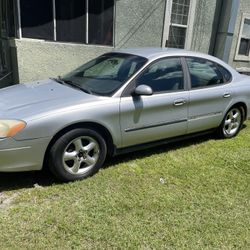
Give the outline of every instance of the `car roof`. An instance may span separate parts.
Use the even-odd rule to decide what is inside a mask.
[[[113,52],[122,53],[132,54],[144,57],[150,59],[152,59],[156,57],[166,56],[175,55],[187,55],[192,56],[196,55],[202,57],[206,57],[209,55],[202,53],[196,52],[182,49],[170,48],[153,48],[148,47],[150,48],[131,48],[117,49],[113,50]]]
[[[167,56],[183,56],[198,57],[213,61],[223,66],[229,70],[231,71],[231,73],[237,74],[238,72],[229,65],[223,61],[218,58],[215,57],[204,53],[191,51],[183,49],[169,48],[164,48],[158,47],[160,48],[152,47],[144,47],[140,48],[131,48],[117,49],[113,50],[113,52],[118,53],[122,53],[131,54],[139,56],[146,58],[151,61],[160,58]]]
[[[150,59],[151,59],[154,57],[162,56],[172,54],[178,54],[182,52],[186,51],[186,50],[170,48],[154,48],[149,47],[147,48],[133,48],[115,49],[113,52],[123,53],[132,54],[144,57]]]

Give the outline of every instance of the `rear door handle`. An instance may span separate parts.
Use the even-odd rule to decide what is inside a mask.
[[[229,93],[225,93],[223,96],[223,98],[227,98],[231,97],[231,94]]]
[[[178,99],[180,100],[175,100],[174,102],[174,106],[180,106],[185,104],[186,102],[186,100],[184,99]]]

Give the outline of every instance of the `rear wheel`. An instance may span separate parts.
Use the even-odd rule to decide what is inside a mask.
[[[52,172],[60,179],[64,181],[70,181],[79,180],[91,176],[97,172],[103,164],[105,160],[107,152],[107,148],[106,143],[102,136],[97,132],[93,130],[89,129],[75,129],[68,132],[59,138],[52,147],[50,151],[49,160],[49,166]]]
[[[237,107],[234,107],[230,109],[225,116],[222,123],[218,129],[218,133],[221,138],[231,138],[237,135],[239,132],[242,126],[243,121],[243,117],[242,113],[241,108]]]

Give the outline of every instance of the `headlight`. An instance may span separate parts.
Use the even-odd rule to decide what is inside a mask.
[[[19,132],[25,128],[26,124],[25,122],[18,120],[0,120],[0,138],[12,137],[14,136]]]

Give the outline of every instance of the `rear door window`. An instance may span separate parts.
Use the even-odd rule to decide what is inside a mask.
[[[186,58],[191,80],[191,86],[193,89],[196,88],[208,87],[225,83],[225,81],[223,75],[219,69],[216,64],[208,60],[201,58]]]

